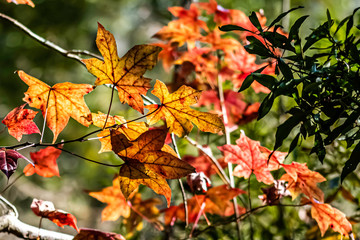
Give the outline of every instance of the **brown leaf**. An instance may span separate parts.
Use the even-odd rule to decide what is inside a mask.
[[[109,232],[105,232],[98,230],[94,229],[80,228],[80,232],[75,236],[73,240],[125,240],[125,238],[120,234]]]
[[[170,153],[162,151],[167,132],[167,129],[154,129],[141,134],[135,141],[129,141],[124,135],[112,130],[111,131],[111,138],[112,148],[115,153],[125,161],[119,172],[120,188],[126,199],[140,184],[147,186],[152,189],[157,193],[165,196],[169,206],[171,198],[171,191],[165,179],[178,179],[194,171],[194,168],[187,163],[179,159]]]

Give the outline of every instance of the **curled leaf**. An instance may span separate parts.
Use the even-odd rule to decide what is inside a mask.
[[[13,173],[14,173],[17,168],[17,160],[20,158],[24,159],[29,162],[30,167],[34,167],[34,163],[33,162],[29,160],[21,154],[14,150],[2,148],[0,150],[0,170],[7,176],[8,180]]]

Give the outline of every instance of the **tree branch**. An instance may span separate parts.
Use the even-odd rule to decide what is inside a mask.
[[[44,46],[56,51],[66,57],[74,60],[80,63],[84,66],[86,65],[82,62],[82,58],[78,55],[84,54],[82,55],[87,55],[98,58],[98,59],[102,60],[102,57],[99,56],[95,54],[85,50],[67,50],[44,38],[36,34],[24,25],[15,19],[12,18],[2,13],[0,13],[0,18],[1,18],[8,21],[19,29],[27,34],[27,35],[35,40]]]
[[[12,234],[20,238],[27,239],[37,239],[39,238],[45,240],[70,240],[74,238],[74,236],[70,235],[47,230],[32,226],[24,223],[19,220],[17,215],[17,211],[15,207],[7,201],[4,197],[0,196],[1,213],[4,214],[0,218],[0,232],[4,232],[7,233]]]

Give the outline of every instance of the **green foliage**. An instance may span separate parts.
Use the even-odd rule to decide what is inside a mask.
[[[360,89],[359,78],[360,54],[359,25],[354,26],[355,15],[359,8],[355,9],[351,15],[345,18],[336,25],[329,11],[327,11],[327,20],[315,29],[303,40],[298,32],[308,16],[303,16],[297,19],[291,27],[288,35],[277,31],[280,26],[275,25],[288,13],[301,7],[297,7],[280,15],[269,25],[275,28],[259,29],[256,14],[252,13],[249,18],[252,24],[259,30],[256,35],[247,37],[249,43],[245,48],[249,53],[256,54],[261,58],[272,58],[277,70],[278,81],[272,76],[261,74],[262,68],[247,77],[239,91],[247,89],[251,84],[255,80],[271,90],[262,102],[259,114],[259,119],[263,118],[270,110],[276,98],[284,95],[294,100],[295,105],[286,110],[291,116],[277,128],[274,150],[279,148],[292,131],[297,133],[290,146],[289,153],[293,151],[300,138],[306,139],[314,135],[314,144],[310,153],[316,153],[320,161],[323,162],[326,152],[325,146],[332,144],[336,139],[346,141],[348,149],[355,144],[356,146],[350,158],[343,169],[341,176],[341,181],[350,173],[355,170],[360,160],[359,153],[360,126],[358,121],[360,114]],[[250,31],[241,27],[228,25],[220,28],[224,31],[231,31],[235,30]]]

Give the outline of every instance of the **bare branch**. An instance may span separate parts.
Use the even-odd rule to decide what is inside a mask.
[[[8,21],[15,26],[24,32],[29,36],[44,46],[45,46],[60,53],[61,54],[66,57],[74,60],[80,63],[84,66],[86,65],[82,62],[82,58],[78,55],[84,54],[82,55],[87,55],[95,57],[102,60],[103,59],[99,56],[95,54],[85,50],[67,50],[44,38],[36,34],[24,25],[15,19],[12,18],[2,13],[0,13],[0,18],[4,19]]]

